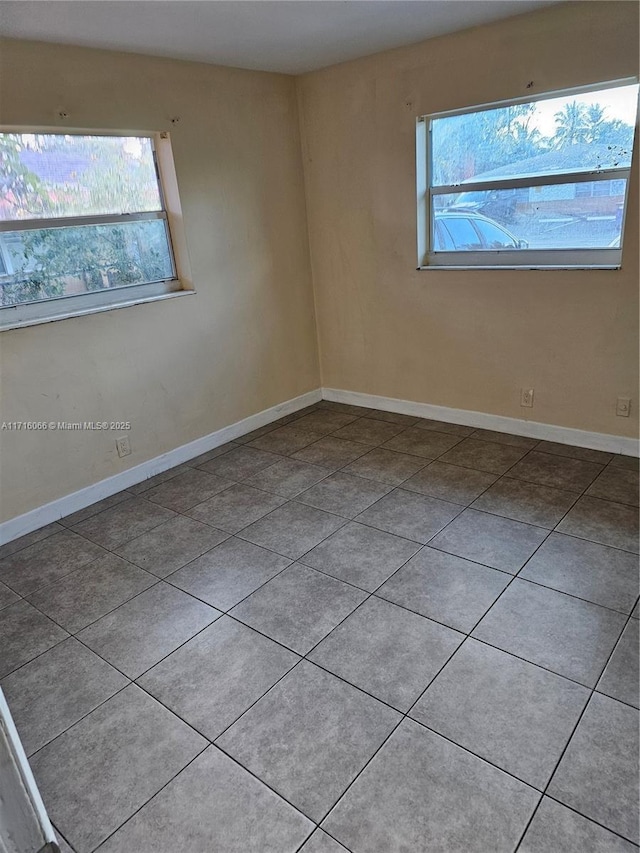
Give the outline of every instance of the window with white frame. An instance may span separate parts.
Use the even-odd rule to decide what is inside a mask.
[[[177,272],[169,224],[170,217],[157,156],[158,143],[164,145],[165,168],[173,169],[167,135],[126,135],[35,131],[0,131],[0,327],[10,328],[158,298],[177,292],[183,287]],[[170,182],[175,196],[175,174]]]
[[[626,80],[575,90],[543,94],[536,97],[424,116],[417,120],[418,262],[420,268],[616,268],[621,266],[624,225],[638,104],[638,82]]]

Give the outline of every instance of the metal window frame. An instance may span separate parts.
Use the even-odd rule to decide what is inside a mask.
[[[157,210],[126,213],[25,219],[0,221],[0,234],[57,228],[118,224],[127,222],[163,220],[171,264],[172,275],[168,278],[147,282],[143,282],[84,293],[55,297],[12,305],[0,306],[0,331],[90,314],[167,298],[195,293],[193,289],[181,281],[178,270],[169,213],[163,181],[163,170],[158,166],[157,141],[169,139],[167,132],[152,132],[84,129],[16,127],[2,126],[0,133],[12,133],[58,135],[77,135],[97,137],[108,136],[126,136],[150,140],[161,207]]]
[[[533,103],[563,96],[568,96],[638,84],[638,78],[626,78],[599,84],[549,92],[533,98],[531,96],[421,116],[416,119],[416,164],[418,269],[492,269],[620,269],[628,201],[631,166],[600,169],[566,171],[520,177],[470,181],[449,185],[431,186],[433,156],[432,143],[432,122],[439,118],[476,113],[524,103]],[[434,251],[434,229],[433,200],[436,196],[463,192],[484,191],[550,186],[571,183],[589,183],[607,180],[626,180],[623,207],[620,248],[483,250],[479,251]],[[639,109],[636,113],[635,139],[638,135]]]

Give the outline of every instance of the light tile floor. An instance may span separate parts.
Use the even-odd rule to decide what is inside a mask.
[[[0,685],[5,692],[63,850],[78,853],[422,853],[609,853],[638,851],[638,465],[627,457],[323,401],[0,548]]]

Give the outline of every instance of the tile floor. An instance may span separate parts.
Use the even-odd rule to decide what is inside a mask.
[[[324,401],[4,546],[0,551],[0,684],[7,697],[63,851],[113,853],[422,853],[606,853],[638,850],[638,464],[632,458]]]

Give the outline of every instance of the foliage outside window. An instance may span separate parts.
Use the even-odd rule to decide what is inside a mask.
[[[543,95],[526,102],[520,101],[422,117],[417,124],[418,228],[419,266],[424,267],[620,267],[624,224],[637,111],[638,85],[625,80],[619,84],[606,84],[586,90]]]
[[[179,289],[162,191],[152,137],[28,132],[0,132],[0,307],[3,317],[34,303],[56,303],[55,309],[60,312],[60,300],[71,297],[82,306],[82,297],[90,298],[89,305],[109,304],[138,295],[151,297]]]

